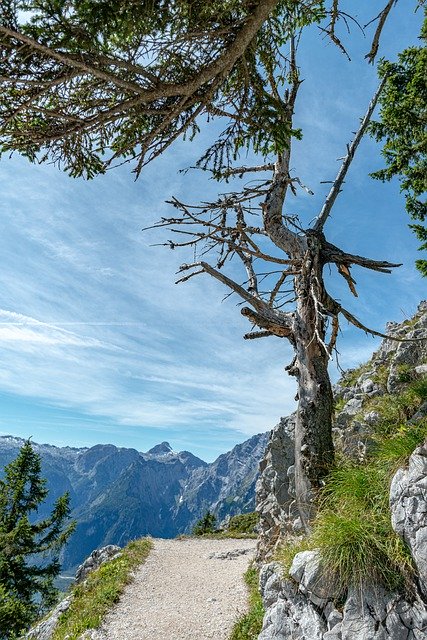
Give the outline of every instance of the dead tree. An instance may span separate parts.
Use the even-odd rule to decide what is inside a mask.
[[[372,100],[353,140],[347,147],[341,166],[322,207],[310,228],[302,228],[298,219],[286,214],[287,194],[299,188],[307,189],[298,176],[292,176],[290,170],[292,118],[299,85],[294,46],[292,42],[290,59],[293,81],[281,98],[276,83],[270,78],[270,91],[280,103],[276,118],[286,118],[285,127],[289,133],[283,150],[272,164],[228,168],[222,172],[222,177],[245,176],[250,173],[271,172],[268,179],[245,187],[239,192],[227,193],[214,202],[190,205],[174,199],[170,202],[178,211],[177,216],[161,219],[155,227],[168,227],[173,233],[173,238],[164,244],[172,247],[193,247],[198,257],[193,263],[181,265],[179,282],[183,282],[196,275],[206,273],[222,283],[245,304],[240,311],[252,325],[252,330],[243,337],[250,339],[274,336],[288,339],[296,356],[287,368],[289,374],[296,377],[298,386],[298,403],[295,433],[295,486],[298,510],[303,526],[307,529],[315,511],[315,495],[334,460],[332,433],[333,399],[328,369],[338,335],[341,316],[357,327],[373,335],[384,335],[366,327],[327,292],[323,277],[325,265],[334,264],[353,295],[358,296],[350,268],[354,265],[384,273],[399,265],[346,253],[326,240],[324,229],[360,141],[367,127],[381,90],[381,84]],[[233,257],[240,260],[245,272],[243,282],[225,273]],[[253,219],[259,220],[259,226],[254,226]],[[215,258],[208,262],[208,257],[213,254]]]
[[[72,175],[90,178],[118,164],[132,162],[137,177],[145,164],[158,156],[179,137],[196,135],[206,116],[227,122],[224,131],[199,162],[199,166],[210,169],[218,180],[260,172],[270,177],[219,198],[216,202],[192,206],[173,200],[178,215],[158,222],[175,233],[168,246],[193,246],[198,255],[193,264],[181,266],[181,281],[203,272],[219,280],[246,303],[241,312],[257,330],[246,334],[248,339],[274,335],[288,339],[296,352],[288,371],[298,379],[298,414],[296,432],[296,486],[302,522],[307,526],[313,513],[313,497],[334,457],[331,433],[332,394],[327,368],[337,337],[341,315],[359,328],[370,331],[328,294],[322,277],[325,265],[334,263],[355,296],[356,292],[350,269],[353,264],[388,274],[395,265],[346,253],[325,240],[324,228],[378,97],[377,92],[347,153],[314,225],[305,229],[298,220],[287,213],[287,192],[306,187],[290,172],[291,142],[300,133],[293,129],[292,118],[300,81],[296,59],[297,30],[314,23],[343,53],[347,53],[337,33],[338,20],[352,20],[339,10],[339,0],[288,0],[260,0],[202,4],[199,0],[140,2],[121,0],[90,2],[35,0],[4,0],[0,4],[0,153],[20,152],[34,162],[51,161]],[[258,167],[232,167],[241,149],[254,150],[263,160]],[[368,60],[374,60],[382,30],[395,0],[389,0],[380,15]],[[242,282],[228,269],[232,257],[239,258],[246,272]],[[285,42],[290,43],[289,55],[284,54]],[[213,251],[216,259],[207,262]]]

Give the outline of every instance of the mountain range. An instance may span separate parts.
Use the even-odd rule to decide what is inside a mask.
[[[47,479],[48,498],[38,511],[38,517],[42,518],[49,513],[55,500],[66,491],[69,491],[73,517],[77,522],[76,530],[63,553],[62,564],[64,570],[74,569],[96,548],[109,544],[125,545],[131,539],[146,535],[168,538],[190,532],[195,523],[208,509],[215,513],[219,522],[230,515],[254,510],[255,490],[259,462],[264,453],[269,433],[254,436],[208,464],[188,451],[174,452],[166,441],[143,453],[133,449],[100,444],[89,448],[57,447],[51,445],[33,443],[34,449],[40,454],[42,462],[42,476]],[[0,470],[15,457],[25,440],[12,436],[2,436],[0,440]]]

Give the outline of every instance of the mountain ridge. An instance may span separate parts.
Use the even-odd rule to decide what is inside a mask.
[[[125,545],[131,539],[147,535],[166,538],[190,532],[195,523],[208,509],[214,512],[218,521],[235,514],[254,510],[255,485],[259,463],[267,443],[268,433],[256,435],[220,456],[212,463],[207,463],[188,451],[175,452],[167,441],[159,443],[146,452],[110,444],[98,444],[91,447],[61,447],[33,442],[33,447],[42,457],[42,476],[46,478],[50,496],[38,511],[37,518],[43,518],[48,514],[55,500],[67,490],[70,494],[72,516],[77,522],[76,531],[63,553],[62,562],[64,570],[74,569],[95,548],[109,544]],[[16,436],[0,436],[0,470],[14,458],[25,440]]]

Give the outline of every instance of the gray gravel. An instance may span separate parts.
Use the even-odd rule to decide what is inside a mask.
[[[234,623],[247,609],[247,590],[242,577],[255,553],[255,540],[222,540],[200,539],[176,540],[155,539],[153,548],[146,562],[135,573],[134,581],[128,586],[116,607],[108,614],[100,630],[90,636],[97,640],[227,640]]]

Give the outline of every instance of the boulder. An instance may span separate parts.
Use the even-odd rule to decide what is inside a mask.
[[[409,460],[408,468],[398,470],[392,481],[390,491],[390,504],[392,525],[394,529],[405,541],[409,547],[419,575],[420,588],[425,596],[427,596],[427,442],[415,450]]]

